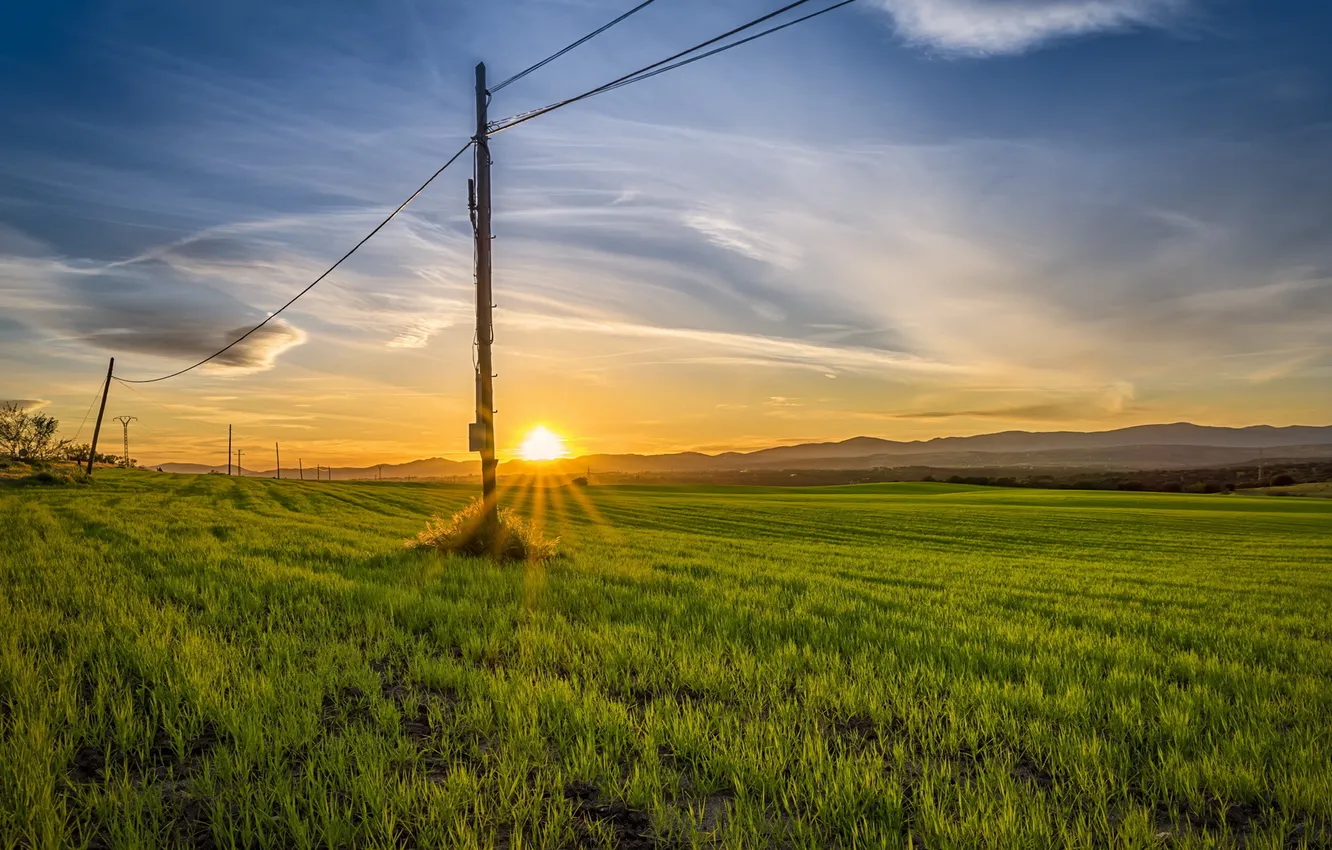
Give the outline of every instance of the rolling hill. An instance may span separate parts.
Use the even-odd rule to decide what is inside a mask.
[[[670,473],[733,471],[755,469],[866,469],[897,466],[982,467],[1010,466],[1103,468],[1108,469],[1183,468],[1243,464],[1258,458],[1319,459],[1332,457],[1332,426],[1259,426],[1231,428],[1177,423],[1141,426],[1098,432],[1038,432],[1012,431],[966,437],[944,437],[918,441],[898,441],[862,436],[836,442],[811,443],[713,455],[691,452],[652,455],[632,454],[594,454],[541,465],[514,459],[501,463],[501,475],[554,469],[561,472]],[[479,474],[479,462],[431,458],[403,463],[361,467],[339,467],[325,473],[338,480],[376,478],[447,478]],[[199,474],[225,471],[225,467],[167,462],[159,467],[166,472]],[[243,475],[274,477],[271,470],[244,470]],[[299,473],[296,467],[283,467],[281,476],[295,478]],[[313,479],[314,473],[306,467],[305,476]]]

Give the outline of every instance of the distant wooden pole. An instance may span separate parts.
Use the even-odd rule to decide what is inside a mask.
[[[298,457],[298,473],[300,478],[303,482],[303,460]]]
[[[232,457],[232,426],[228,425],[228,451],[227,474],[228,476],[232,475],[232,465],[231,461]]]
[[[236,472],[237,476],[243,476],[243,468],[241,464],[242,450],[236,448],[236,465],[237,469]]]
[[[92,475],[100,431],[114,366],[114,358],[112,357],[109,364],[103,392],[90,448],[86,471],[88,476]]]
[[[275,442],[276,476],[277,480],[281,480],[280,453],[279,443]]]

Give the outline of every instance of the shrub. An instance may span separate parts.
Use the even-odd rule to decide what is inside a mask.
[[[1281,474],[1274,477],[1271,481],[1271,486],[1277,487],[1284,486],[1291,486],[1297,483],[1293,476],[1286,474]]]
[[[575,477],[572,481],[572,485],[579,487],[585,487],[589,486],[589,481],[587,477],[583,476],[578,476],[580,477]]]
[[[559,538],[548,539],[533,525],[506,507],[498,511],[498,529],[489,529],[483,521],[483,501],[477,498],[447,521],[436,515],[428,524],[426,529],[404,544],[411,549],[427,549],[476,557],[492,556],[501,561],[544,561],[554,557]]]

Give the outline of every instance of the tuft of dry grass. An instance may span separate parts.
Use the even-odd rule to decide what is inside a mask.
[[[408,549],[426,549],[477,557],[490,556],[502,561],[524,561],[539,562],[548,560],[555,555],[560,538],[547,538],[530,522],[505,507],[498,511],[498,528],[490,529],[484,522],[483,500],[475,499],[447,521],[437,515],[430,520],[425,529],[416,536],[404,542]]]

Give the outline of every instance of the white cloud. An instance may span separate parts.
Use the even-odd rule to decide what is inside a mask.
[[[386,344],[391,348],[424,348],[428,343],[431,337],[439,331],[450,327],[455,323],[449,318],[422,318],[409,324],[395,337]]]
[[[701,210],[685,215],[684,224],[702,234],[715,245],[735,252],[754,260],[787,269],[796,267],[800,257],[799,247],[744,226],[728,216],[708,210]]]
[[[593,333],[619,337],[673,340],[710,350],[730,352],[768,362],[817,367],[821,373],[831,368],[878,373],[889,371],[911,373],[965,373],[966,369],[904,353],[861,347],[840,347],[759,335],[651,325],[612,319],[606,320],[509,312],[497,318],[511,327]]]
[[[1188,0],[879,0],[879,4],[891,14],[899,33],[911,42],[932,47],[947,53],[980,56],[1021,53],[1043,43],[1063,38],[1127,30],[1139,27],[1162,27],[1174,21],[1188,4]]]
[[[11,405],[15,405],[23,410],[36,410],[48,406],[51,401],[43,399],[20,398],[16,399],[0,399],[0,407]]]

